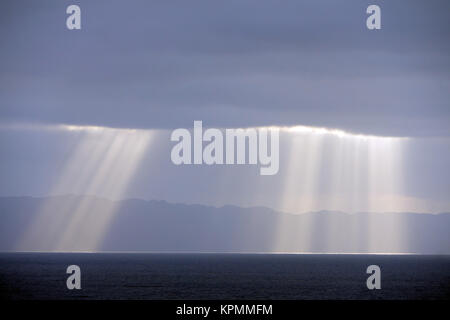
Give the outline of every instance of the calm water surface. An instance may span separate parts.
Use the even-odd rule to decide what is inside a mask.
[[[295,255],[273,254],[168,254],[134,253],[3,253],[0,256],[0,295],[2,299],[446,299],[450,298],[450,256],[386,255],[321,255],[303,254]],[[72,264],[80,265],[82,290],[67,290],[66,285],[66,267]],[[366,267],[372,264],[380,265],[382,290],[368,290],[366,286]]]

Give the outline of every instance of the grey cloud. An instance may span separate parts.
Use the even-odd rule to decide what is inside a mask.
[[[358,1],[337,2],[333,1],[228,1],[224,2],[190,1],[153,2],[79,1],[83,13],[82,31],[65,30],[65,8],[70,2],[2,1],[2,18],[0,24],[0,41],[5,49],[0,52],[0,72],[1,118],[3,122],[39,122],[106,125],[118,127],[169,128],[191,125],[193,120],[200,118],[212,126],[290,125],[297,124],[335,127],[352,131],[384,135],[431,136],[450,136],[450,110],[448,106],[450,87],[450,60],[449,49],[450,25],[447,15],[449,4],[444,1],[415,1],[377,2],[382,8],[382,30],[371,32],[365,28],[365,9],[369,3]]]

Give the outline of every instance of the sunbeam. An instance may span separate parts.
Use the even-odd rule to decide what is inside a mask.
[[[335,219],[327,219],[326,234],[317,234],[315,225],[320,219],[320,210],[354,212],[392,212],[402,210],[402,154],[404,145],[408,139],[400,137],[383,137],[354,134],[339,130],[298,126],[281,128],[290,146],[284,180],[284,186],[280,195],[280,208],[285,211],[295,213],[318,212],[314,214],[306,214],[302,216],[301,225],[295,226],[289,225],[280,217],[277,227],[277,238],[273,246],[273,251],[309,251],[313,247],[318,247],[318,240],[325,251],[331,252],[343,242],[351,243],[356,251],[377,251],[377,246],[385,242],[392,243],[400,253],[402,247],[402,230],[400,217],[392,213],[385,226],[376,226],[370,223],[370,216],[353,227],[353,234],[343,234],[340,212],[333,212]]]
[[[112,205],[98,197],[104,197],[115,200],[120,200],[150,144],[153,131],[145,130],[117,129],[103,127],[59,126],[59,130],[80,133],[78,145],[71,153],[59,176],[60,177],[52,189],[52,195],[58,195],[71,193],[88,195],[81,199],[77,197],[65,196],[63,202],[59,196],[56,200],[51,198],[43,206],[18,245],[18,250],[79,251],[97,251],[103,237],[114,216],[116,209],[114,204]]]

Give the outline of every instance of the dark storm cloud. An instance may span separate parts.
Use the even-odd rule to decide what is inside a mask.
[[[197,1],[75,1],[82,8],[82,31],[68,31],[65,26],[65,8],[73,2],[59,1],[4,1],[1,5],[0,34],[0,110],[1,122],[42,122],[102,125],[123,127],[158,128],[189,127],[196,118],[211,126],[293,125],[297,124],[336,127],[352,131],[388,135],[450,135],[450,43],[449,3],[445,1],[344,1]],[[365,9],[374,2],[382,7],[382,30],[370,31],[365,28]]]

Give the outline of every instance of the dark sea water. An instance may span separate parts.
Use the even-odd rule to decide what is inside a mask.
[[[388,255],[322,255],[303,254],[295,255],[273,254],[167,254],[133,253],[3,253],[0,256],[0,294],[2,299],[446,299],[450,298],[450,256]],[[67,290],[66,285],[66,267],[73,264],[81,266],[81,290]],[[379,265],[381,269],[381,290],[368,290],[366,286],[366,267],[373,264]]]

